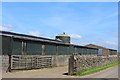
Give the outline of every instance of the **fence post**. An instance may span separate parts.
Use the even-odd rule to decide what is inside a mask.
[[[11,72],[11,55],[9,55],[9,64],[8,71]]]

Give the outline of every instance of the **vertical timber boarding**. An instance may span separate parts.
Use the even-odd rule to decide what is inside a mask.
[[[57,48],[56,44],[54,44],[46,43],[45,46],[45,55],[56,55],[57,51],[57,49],[55,48]]]
[[[22,40],[17,39],[13,38],[12,45],[12,56],[13,54],[16,55],[21,55],[22,53]]]
[[[41,53],[42,49],[41,51],[42,47],[42,46],[41,42],[33,41],[27,41],[27,50],[26,50],[28,55],[41,55],[42,51]]]
[[[43,43],[42,46],[42,55],[45,55],[45,43]]]
[[[73,47],[75,48],[75,55],[77,53],[76,48],[77,47]]]
[[[102,51],[102,55],[105,56],[109,55],[108,54],[108,49],[103,49]]]
[[[56,45],[56,55],[58,55],[58,46],[60,45]]]
[[[11,37],[6,36],[2,36],[2,43],[1,47],[2,45],[2,50],[1,50],[3,55],[6,55],[11,54],[12,50],[11,45]]]
[[[26,55],[27,49],[26,50],[27,46],[26,41],[22,41],[22,55]]]

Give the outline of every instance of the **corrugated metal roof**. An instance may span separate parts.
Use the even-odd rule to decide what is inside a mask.
[[[69,45],[81,47],[85,48],[94,49],[98,49],[96,48],[91,48],[86,46],[76,45],[77,44],[64,43],[61,41],[56,40],[52,39],[51,39],[40,37],[33,36],[24,34],[20,34],[12,32],[2,31],[0,31],[0,35],[9,36],[15,38],[17,38],[27,40],[38,41],[51,43],[60,44],[69,46]]]
[[[40,37],[33,36],[24,34],[20,34],[12,32],[2,31],[0,31],[0,34],[1,32],[3,36],[4,35],[8,36],[6,35],[11,36],[17,36],[21,37],[34,38],[36,39],[47,40],[51,41],[62,42],[57,40],[51,39]]]
[[[97,48],[100,49],[98,48],[105,49],[114,50],[116,49],[112,49],[101,46],[93,44],[84,45],[87,47]]]

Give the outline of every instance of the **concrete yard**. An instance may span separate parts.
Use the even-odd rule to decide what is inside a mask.
[[[118,66],[116,66],[109,68],[105,70],[103,70],[99,72],[92,74],[84,76],[69,76],[64,74],[67,73],[68,69],[68,67],[66,66],[62,66],[64,67],[58,67],[50,68],[35,70],[22,71],[18,72],[6,73],[3,73],[3,78],[118,78]]]

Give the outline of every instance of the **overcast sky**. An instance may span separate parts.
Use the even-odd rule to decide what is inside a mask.
[[[15,2],[17,3],[11,2],[7,2],[9,3],[2,3],[2,19],[3,25],[0,26],[0,30],[12,31],[13,32],[21,33],[38,36],[50,38],[54,39],[55,37],[55,35],[65,32],[72,37],[72,43],[81,45],[85,45],[90,43],[95,44],[96,44],[107,47],[117,49],[118,43],[118,3],[116,2],[57,2]]]

